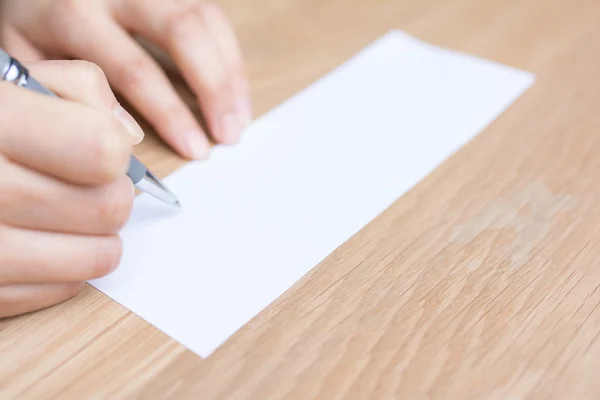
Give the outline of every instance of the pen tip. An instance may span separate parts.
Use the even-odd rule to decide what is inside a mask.
[[[176,202],[174,204],[177,208],[181,208],[181,204],[177,199]]]

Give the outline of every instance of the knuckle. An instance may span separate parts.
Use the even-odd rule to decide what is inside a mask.
[[[205,0],[207,1],[199,1],[190,6],[193,12],[197,13],[199,15],[204,15],[210,8],[214,6],[213,2],[209,0]]]
[[[193,11],[202,16],[209,14],[221,14],[222,10],[221,6],[214,1],[208,0],[198,2],[193,5]]]
[[[96,64],[91,62],[80,60],[72,61],[76,67],[80,72],[82,78],[82,82],[89,91],[96,94],[103,94],[108,87],[108,82],[105,75],[103,70]]]
[[[167,36],[172,42],[176,43],[188,37],[192,33],[195,28],[196,30],[200,21],[196,11],[191,9],[187,8],[182,8],[180,11],[173,14],[168,17],[166,25],[166,32]]]
[[[131,87],[137,87],[147,82],[148,76],[152,73],[150,64],[144,55],[135,55],[125,62],[121,62],[117,68],[116,75],[117,79],[121,82],[122,86]]]
[[[224,9],[218,2],[212,1],[203,1],[194,5],[193,12],[200,17],[201,20],[206,21],[211,21],[210,28],[214,30],[216,34],[223,35],[226,37],[234,33],[234,28]]]
[[[205,102],[210,105],[211,109],[220,114],[227,112],[234,106],[235,101],[233,88],[227,80],[223,79],[209,80],[205,82],[204,92]]]
[[[56,0],[52,2],[54,4],[54,8],[57,12],[61,12],[68,15],[78,15],[83,12],[82,6],[82,2],[78,0]]]
[[[215,18],[220,21],[226,20],[222,7],[216,1],[197,1],[186,6],[182,6],[178,11],[170,15],[167,20],[166,27],[167,36],[173,40],[180,39],[185,36],[186,37],[197,29],[200,23],[204,20]]]
[[[134,193],[132,186],[127,177],[123,177],[113,184],[109,185],[104,188],[99,207],[99,218],[106,230],[110,233],[117,233],[124,225],[127,221],[131,213],[133,207]]]
[[[51,31],[61,34],[61,39],[68,44],[76,44],[81,42],[81,36],[78,29],[72,29],[73,26],[81,25],[82,23],[88,16],[85,9],[85,3],[77,0],[57,0],[50,2],[47,17],[47,22]]]
[[[91,260],[89,275],[85,280],[93,279],[103,277],[107,275],[117,267],[122,256],[123,247],[120,238],[111,238],[108,240],[98,244],[94,255]]]
[[[159,130],[163,130],[166,131],[180,125],[182,121],[187,121],[191,124],[195,123],[195,118],[192,112],[184,104],[178,103],[167,103],[161,106],[161,113],[156,115],[154,122]]]

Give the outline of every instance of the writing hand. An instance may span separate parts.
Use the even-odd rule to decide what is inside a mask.
[[[126,174],[133,145],[141,139],[141,129],[119,105],[99,67],[85,61],[46,61],[26,65],[39,81],[63,99],[46,96],[0,81],[0,317],[13,316],[56,304],[78,294],[86,281],[104,276],[117,267],[121,257],[122,247],[118,232],[130,215],[134,197],[134,186]]]

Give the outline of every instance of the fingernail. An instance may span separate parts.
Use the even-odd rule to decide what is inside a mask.
[[[222,131],[221,133],[223,141],[231,144],[237,142],[239,138],[240,130],[240,126],[238,116],[236,113],[229,113],[223,118],[222,125]]]
[[[207,158],[209,149],[209,145],[208,141],[205,136],[201,131],[193,130],[194,131],[189,131],[186,135],[187,146],[192,155],[192,158],[198,160]]]
[[[250,101],[246,99],[241,99],[238,103],[237,109],[240,127],[243,130],[251,124],[253,116],[252,115],[252,109]]]
[[[134,144],[137,144],[142,141],[144,137],[144,133],[142,129],[132,116],[120,105],[115,108],[113,112],[116,117],[130,134],[134,140]]]

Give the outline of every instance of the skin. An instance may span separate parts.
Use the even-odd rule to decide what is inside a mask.
[[[186,159],[205,159],[209,152],[209,137],[218,143],[235,143],[252,117],[248,85],[239,48],[231,25],[220,8],[213,3],[196,0],[0,0],[0,46],[25,64],[39,81],[63,99],[49,98],[0,81],[0,318],[23,314],[60,303],[78,294],[87,281],[107,275],[118,266],[123,251],[118,231],[130,216],[135,190],[126,174],[132,147],[145,136],[139,125],[119,104],[111,88],[120,94],[143,116],[172,148]],[[209,131],[204,131],[152,57],[133,38],[133,34],[167,53],[196,96]]]
[[[133,145],[139,140],[139,127],[117,102],[101,69],[92,63],[81,61],[44,61],[27,65],[43,84],[63,98],[57,99],[35,93],[0,81],[0,317],[14,316],[56,304],[76,295],[88,280],[104,276],[116,268],[121,258],[122,246],[118,232],[129,217],[134,199],[134,187],[126,174]]]
[[[233,28],[220,7],[208,1],[193,0],[0,0],[0,45],[10,54],[21,60],[37,61],[48,59],[79,59],[93,62],[102,68],[115,91],[127,99],[171,147],[182,156],[191,159],[205,159],[209,152],[209,137],[218,143],[230,144],[238,141],[243,130],[250,122],[252,117],[249,89],[241,54]],[[169,55],[195,95],[209,130],[204,132],[189,109],[178,95],[163,71],[150,55],[134,40],[132,35],[138,36]]]

